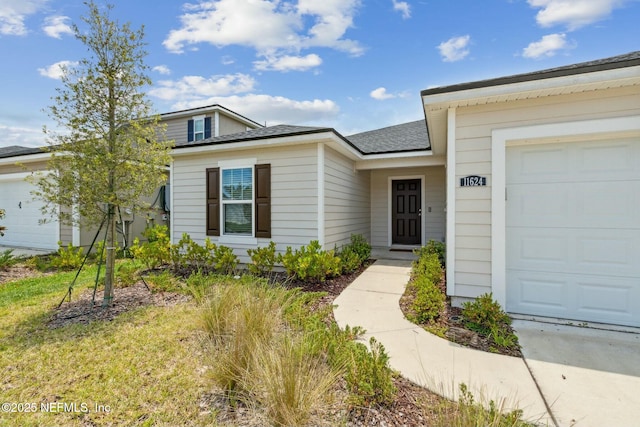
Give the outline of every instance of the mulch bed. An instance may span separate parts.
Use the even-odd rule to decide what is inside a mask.
[[[450,298],[447,298],[445,306],[443,310],[440,314],[439,319],[431,325],[437,328],[446,330],[445,337],[450,341],[471,348],[487,352],[497,352],[501,354],[516,357],[523,357],[519,348],[509,348],[497,347],[492,340],[464,327],[462,320],[462,312],[461,308],[451,306]],[[415,298],[415,294],[409,286],[400,301],[400,306],[406,318],[410,318],[413,314],[412,303]],[[443,279],[439,285],[442,292],[446,294],[446,285],[443,273]],[[514,331],[510,326],[505,327],[512,332]]]
[[[79,294],[77,290],[72,292],[72,302],[65,301],[59,308],[55,309],[47,325],[51,330],[71,324],[87,324],[93,321],[111,321],[123,313],[147,306],[171,306],[191,300],[190,296],[171,292],[151,292],[141,280],[134,285],[128,287],[115,289],[114,298],[110,306],[102,308],[102,304],[104,293],[100,291],[96,292],[95,301],[93,299],[93,291],[88,289]]]

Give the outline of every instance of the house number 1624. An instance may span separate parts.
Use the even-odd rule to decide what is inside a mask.
[[[485,186],[486,186],[486,177],[483,177],[475,175],[476,176],[468,176],[460,178],[460,183],[461,187]]]

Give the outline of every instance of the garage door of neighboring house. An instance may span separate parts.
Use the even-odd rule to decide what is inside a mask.
[[[4,177],[0,174],[0,209],[5,209],[6,217],[0,222],[7,227],[4,237],[0,237],[0,245],[24,247],[42,249],[57,249],[59,237],[59,222],[51,221],[40,225],[40,221],[43,217],[40,211],[40,203],[32,200],[33,196],[29,193],[33,188],[32,184],[24,181],[24,173],[13,177]]]
[[[506,247],[507,311],[517,313],[640,327],[640,139],[624,139],[526,145],[507,148]]]

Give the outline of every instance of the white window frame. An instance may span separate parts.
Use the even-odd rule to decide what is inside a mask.
[[[235,243],[257,245],[257,239],[255,236],[255,186],[255,165],[258,163],[256,158],[229,160],[217,162],[220,169],[220,233],[218,242],[223,243]],[[223,175],[225,170],[239,169],[250,168],[252,172],[252,196],[249,201],[241,200],[243,201],[224,200],[223,191]],[[248,201],[251,205],[251,234],[247,235],[229,234],[225,234],[225,213],[224,208],[226,204],[246,204]]]
[[[195,116],[192,118],[193,122],[193,142],[199,141],[205,139],[205,115],[201,115],[199,116]],[[202,130],[200,131],[196,131],[197,124],[198,122],[202,122]],[[196,136],[200,134],[201,134],[201,138],[199,140]]]

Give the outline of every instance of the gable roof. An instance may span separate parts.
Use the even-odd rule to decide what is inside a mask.
[[[363,154],[382,154],[426,150],[431,148],[425,119],[364,132],[348,136],[347,139],[360,150]]]
[[[31,154],[42,153],[44,148],[36,148],[20,146],[13,145],[15,146],[0,147],[0,158],[7,158]]]
[[[370,154],[385,154],[429,150],[430,146],[425,120],[419,120],[412,122],[391,126],[380,129],[364,132],[345,137],[332,128],[288,125],[279,125],[249,130],[244,132],[208,138],[197,142],[180,142],[175,145],[174,149],[212,145],[228,144],[240,142],[253,141],[284,137],[326,133],[330,133],[363,155]]]
[[[217,111],[222,113],[239,121],[252,128],[260,128],[265,126],[219,104],[213,104],[211,105],[187,109],[164,113],[160,114],[161,120],[180,117],[185,117],[208,113]]]
[[[421,91],[421,95],[425,96],[474,89],[540,80],[594,72],[612,70],[640,65],[640,50],[622,55],[554,68],[521,74],[484,80],[470,82],[446,86],[432,88]]]

